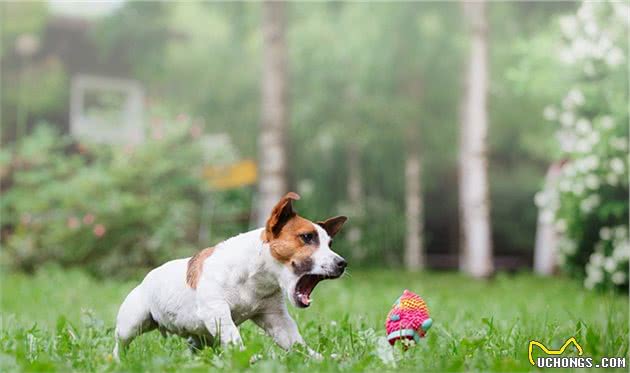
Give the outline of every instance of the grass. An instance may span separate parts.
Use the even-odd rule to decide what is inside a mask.
[[[356,271],[350,276],[320,284],[314,293],[314,304],[307,310],[290,309],[306,341],[325,356],[322,362],[307,358],[302,349],[285,353],[248,321],[240,327],[246,347],[244,351],[207,349],[196,355],[190,354],[183,340],[175,336],[163,337],[157,332],[148,333],[135,340],[122,364],[111,359],[113,322],[118,306],[136,282],[98,281],[78,271],[53,270],[42,271],[32,277],[20,274],[5,274],[0,277],[2,283],[0,349],[0,371],[138,371],[206,371],[216,369],[271,372],[318,371],[525,371],[539,370],[528,363],[527,352],[529,339],[536,339],[551,348],[559,348],[568,337],[575,336],[584,349],[584,354],[597,360],[603,356],[628,356],[628,296],[585,292],[576,282],[560,278],[544,279],[527,274],[501,275],[490,281],[473,281],[457,274],[437,273],[414,274],[390,271]],[[405,287],[414,290],[425,298],[435,323],[425,339],[418,345],[406,351],[389,347],[384,339],[384,319],[392,304]]]

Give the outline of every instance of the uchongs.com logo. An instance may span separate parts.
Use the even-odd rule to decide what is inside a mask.
[[[549,349],[540,342],[535,340],[529,341],[528,354],[529,360],[532,365],[541,368],[626,368],[626,357],[602,357],[599,361],[595,361],[592,357],[584,357],[582,348],[575,338],[571,337],[557,350]],[[572,343],[576,347],[578,356],[561,356]],[[547,356],[538,357],[534,360],[532,354],[534,346],[538,346]]]

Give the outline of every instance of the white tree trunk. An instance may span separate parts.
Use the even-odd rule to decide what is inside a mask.
[[[350,141],[347,150],[347,166],[348,170],[347,183],[347,193],[348,201],[352,209],[352,217],[361,218],[363,211],[363,187],[361,173],[361,152],[360,144],[354,141]],[[350,246],[353,258],[359,260],[365,257],[365,252],[360,244],[362,233],[359,225],[355,224],[348,230],[347,236],[347,240]]]
[[[265,1],[262,6],[263,57],[262,66],[262,80],[261,84],[262,96],[262,108],[261,129],[258,142],[259,152],[259,173],[257,209],[257,226],[264,226],[267,218],[273,207],[287,191],[287,156],[286,145],[288,102],[287,87],[288,83],[286,35],[285,3],[278,1]]]
[[[408,270],[419,270],[425,267],[424,247],[423,238],[424,208],[422,196],[422,187],[421,183],[422,171],[422,167],[420,154],[418,150],[414,148],[408,150],[406,155],[405,170],[405,194],[406,216],[406,234],[405,257],[405,265]]]
[[[459,170],[460,218],[462,236],[461,245],[460,269],[475,277],[485,277],[493,273],[491,232],[489,216],[489,208],[487,154],[487,144],[488,121],[487,106],[488,84],[488,56],[486,6],[485,1],[464,2],[463,6],[470,28],[471,41],[465,88],[463,98],[460,140]]]
[[[558,237],[558,233],[555,227],[552,216],[545,216],[540,207],[537,222],[536,239],[534,253],[534,272],[540,275],[548,276],[554,274],[557,263],[556,253]],[[551,165],[546,175],[544,187],[542,193],[548,193],[549,189],[556,183],[561,173],[562,164],[558,162]]]

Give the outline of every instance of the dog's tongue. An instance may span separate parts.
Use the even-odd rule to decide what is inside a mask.
[[[309,295],[302,293],[299,296],[300,301],[305,305],[310,305],[311,301]]]

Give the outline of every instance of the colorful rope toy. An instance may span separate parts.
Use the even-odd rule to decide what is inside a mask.
[[[385,324],[387,334],[387,338],[390,344],[394,345],[397,340],[402,339],[413,339],[417,344],[421,338],[423,338],[432,325],[433,321],[430,317],[426,304],[422,298],[416,294],[408,290],[404,290],[403,294],[397,299],[387,317]]]

